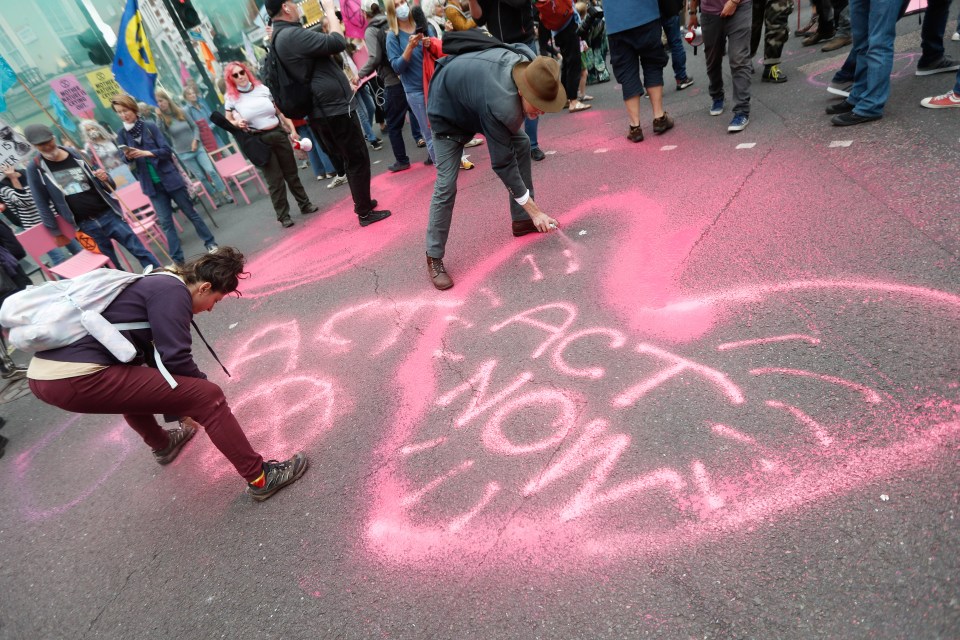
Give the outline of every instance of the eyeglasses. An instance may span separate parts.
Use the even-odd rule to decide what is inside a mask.
[[[231,74],[233,78],[238,78],[246,75],[246,71],[241,70]]]

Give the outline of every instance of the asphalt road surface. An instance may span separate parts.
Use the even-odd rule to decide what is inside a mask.
[[[664,136],[652,135],[649,104],[642,103],[646,141],[631,145],[616,83],[592,86],[592,111],[543,117],[539,134],[548,159],[534,166],[537,202],[562,223],[560,233],[512,238],[505,189],[490,169],[485,146],[468,150],[477,168],[463,174],[445,263],[456,284],[449,292],[435,292],[426,275],[423,244],[433,172],[413,146],[414,169],[388,175],[389,147],[374,153],[374,196],[394,214],[389,220],[360,229],[345,186],[330,190],[301,172],[322,212],[281,230],[265,196],[217,212],[217,240],[247,253],[252,278],[199,323],[233,375],[228,379],[201,347],[196,359],[225,392],[255,447],[270,459],[306,450],[312,467],[299,482],[259,505],[243,494],[243,482],[201,433],[170,467],[160,467],[118,416],[73,416],[26,396],[2,406],[9,444],[0,465],[0,638],[411,638],[959,638],[958,492],[960,429],[960,191],[960,111],[921,109],[918,100],[951,88],[953,75],[913,76],[920,48],[915,17],[900,23],[891,101],[881,122],[841,129],[828,126],[826,84],[848,50],[825,54],[789,41],[783,66],[790,82],[773,87],[754,78],[751,125],[736,136],[725,132],[731,114],[709,117],[703,54],[687,57],[694,86],[676,93],[667,69],[666,105],[678,125]],[[187,251],[203,249],[191,230],[184,234]]]

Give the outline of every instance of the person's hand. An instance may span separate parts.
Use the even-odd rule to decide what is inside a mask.
[[[130,148],[125,151],[125,156],[129,159],[133,159],[150,157],[154,157],[154,153],[141,149]]]
[[[2,170],[3,174],[8,178],[14,178],[18,179],[23,176],[15,169],[13,165],[3,165]]]
[[[54,241],[57,247],[63,247],[67,245],[71,242],[71,239],[61,234],[57,234],[59,235],[54,236]]]
[[[447,31],[453,31],[454,27],[453,23],[449,20],[445,20],[444,23],[444,30]]]
[[[737,10],[738,4],[732,0],[727,0],[724,5],[719,16],[724,17],[729,17],[733,15]]]
[[[559,222],[542,211],[531,215],[531,219],[540,233],[548,233],[559,228]]]
[[[244,118],[237,116],[234,121],[235,126],[243,130],[247,130],[249,127],[248,122]]]
[[[192,141],[191,146],[191,152],[196,152],[198,148],[199,143],[196,139]]]
[[[289,135],[290,140],[294,143],[297,143],[302,139],[296,131],[291,131]]]
[[[359,83],[359,78],[355,76],[352,76],[349,78],[349,82],[352,88],[355,90],[359,87],[360,81]]]
[[[93,171],[94,176],[98,178],[101,182],[109,182],[109,177],[106,171],[102,168]]]
[[[696,12],[691,12],[688,19],[688,30],[692,30],[699,27],[699,21]]]
[[[407,46],[407,50],[411,51],[422,42],[423,38],[423,34],[415,34],[409,37]]]

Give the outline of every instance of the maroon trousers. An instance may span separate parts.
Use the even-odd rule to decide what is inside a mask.
[[[173,390],[157,370],[144,366],[114,365],[94,374],[57,380],[29,380],[30,389],[42,401],[70,412],[96,414],[122,414],[127,422],[142,438],[146,444],[156,451],[169,445],[169,436],[156,420],[155,414],[167,414],[193,418],[204,427],[211,441],[235,467],[240,475],[249,482],[258,478],[262,470],[263,459],[251,446],[238,422],[227,404],[223,391],[218,385],[200,378],[173,376],[179,386]]]

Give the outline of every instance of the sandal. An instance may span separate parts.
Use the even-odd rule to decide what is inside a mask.
[[[576,106],[569,107],[569,112],[574,113],[587,110],[593,107],[591,105],[580,103]]]
[[[585,94],[578,96],[578,101],[583,102],[591,101],[595,98],[593,96]]]

